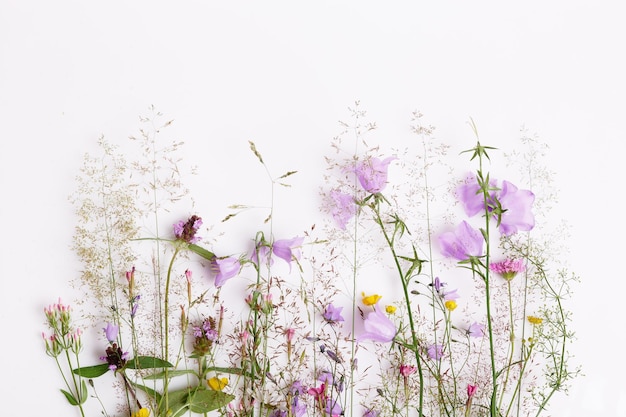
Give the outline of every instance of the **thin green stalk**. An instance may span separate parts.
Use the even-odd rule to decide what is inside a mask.
[[[417,334],[411,306],[408,285],[408,281],[410,280],[410,276],[405,276],[399,262],[399,258],[395,250],[393,239],[390,238],[384,226],[380,213],[377,200],[377,202],[371,206],[374,211],[376,223],[379,225],[383,236],[391,252],[397,271],[399,274],[407,307],[407,310],[411,332],[411,337],[412,345],[415,355],[419,379],[419,386],[418,413],[419,417],[423,417],[423,380],[424,382],[423,372],[420,355],[419,354]]]
[[[164,336],[164,359],[169,361],[169,292],[173,267],[176,258],[181,248],[177,245],[172,256],[167,272],[165,289],[164,294]],[[168,393],[169,381],[168,368],[164,367],[164,380],[163,397],[161,401],[165,400],[165,411],[169,410],[169,397]]]
[[[510,350],[509,359],[506,368],[506,372],[505,377],[503,383],[501,395],[498,407],[498,409],[501,409],[505,393],[509,378],[510,370],[512,365],[515,345],[514,321],[513,312],[512,298],[511,285],[511,280],[507,279],[508,295],[509,306],[510,326],[510,344],[509,348]],[[515,398],[517,391],[513,391],[513,398]],[[508,412],[504,415],[507,416]]]

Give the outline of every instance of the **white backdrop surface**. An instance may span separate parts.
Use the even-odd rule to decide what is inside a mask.
[[[471,117],[477,123],[483,143],[503,147],[517,141],[522,125],[550,146],[550,160],[561,196],[556,210],[572,226],[570,266],[582,279],[571,303],[578,340],[572,350],[585,375],[575,381],[569,396],[554,398],[550,416],[626,416],[623,351],[626,340],[623,319],[623,195],[626,103],[625,12],[620,2],[532,1],[515,3],[490,1],[394,2],[352,1],[281,2],[131,1],[30,1],[0,1],[0,212],[4,233],[0,249],[0,322],[3,333],[0,354],[3,360],[2,416],[67,416],[71,412],[57,390],[60,380],[41,345],[42,309],[60,296],[71,303],[67,282],[80,268],[69,248],[75,221],[69,200],[84,153],[94,151],[98,136],[120,143],[139,130],[138,118],[152,105],[175,122],[168,134],[186,142],[189,161],[200,168],[192,188],[197,205],[214,213],[203,213],[204,218],[222,219],[226,205],[241,200],[241,190],[254,184],[248,140],[254,140],[275,173],[296,169],[302,174],[294,181],[294,188],[318,187],[323,154],[356,99],[380,128],[373,138],[384,146],[386,137],[409,137],[410,112],[420,109],[426,122],[435,126],[438,140],[453,144],[455,150],[472,147],[474,138],[466,122]],[[302,230],[312,210],[305,199],[285,206],[284,218]],[[181,207],[182,218],[191,208]]]

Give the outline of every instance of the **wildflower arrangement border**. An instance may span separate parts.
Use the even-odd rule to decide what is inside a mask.
[[[491,175],[489,164],[502,151],[482,144],[475,123],[469,122],[476,144],[454,157],[454,166],[464,163],[466,172],[460,176],[448,163],[448,145],[437,143],[432,126],[424,126],[421,113],[415,112],[410,123],[416,140],[400,150],[369,146],[364,137],[377,129],[357,103],[350,109],[351,121],[331,143],[332,155],[324,157],[328,168],[320,177],[320,211],[325,223],[281,238],[274,235],[274,192],[288,186],[294,170],[274,177],[254,142],[249,149],[268,175],[272,203],[263,222],[245,236],[241,253],[222,254],[219,235],[201,238],[213,231],[199,214],[192,214],[163,230],[163,219],[189,209],[189,190],[183,185],[182,142],[164,144],[161,136],[171,121],[160,124],[160,112],[141,119],[140,135],[130,138],[141,156],[134,162],[103,138],[99,139],[100,156],[86,155],[73,198],[77,219],[73,248],[84,269],[71,284],[86,294],[72,309],[60,300],[44,309],[48,331],[43,333],[45,352],[54,359],[64,385],[60,392],[82,417],[95,405],[103,416],[157,417],[195,415],[297,417],[310,416],[514,416],[543,414],[555,393],[564,392],[581,370],[570,365],[568,348],[574,339],[566,302],[577,276],[560,262],[555,236],[566,242],[566,228],[542,229],[555,194],[549,172],[538,163],[546,148],[535,138],[526,136],[508,158],[517,158],[532,191]],[[76,310],[102,333],[100,340],[89,340],[89,346],[100,345],[99,359],[85,351],[85,329],[75,326]],[[235,203],[221,223],[237,221],[253,207]],[[409,180],[394,183],[391,169]],[[445,180],[433,185],[433,177],[443,175]],[[379,288],[363,288],[372,284],[372,275]]]

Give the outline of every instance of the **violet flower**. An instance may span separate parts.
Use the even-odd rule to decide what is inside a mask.
[[[119,328],[119,327],[109,322],[108,324],[107,322],[107,327],[103,329],[105,333],[106,339],[111,343],[115,342],[118,336]]]
[[[474,322],[469,327],[467,331],[467,334],[471,337],[477,338],[479,337],[483,337],[485,333],[485,325],[480,323]]]
[[[483,255],[483,249],[484,239],[481,233],[473,228],[464,220],[457,226],[453,232],[446,232],[439,236],[439,242],[441,246],[441,250],[444,256],[451,257],[461,261],[467,260],[471,257],[477,257]]]
[[[434,360],[438,360],[442,358],[443,356],[443,346],[438,344],[431,344],[427,349],[427,354],[430,359]]]
[[[501,190],[498,199],[503,209],[507,210],[502,214],[499,229],[503,235],[511,235],[521,231],[529,231],[533,229],[535,224],[534,216],[531,209],[535,196],[530,190],[520,190],[514,185],[507,181],[503,181]]]
[[[373,311],[368,314],[364,322],[365,333],[356,339],[358,341],[366,339],[384,343],[391,342],[394,338],[397,332],[397,330],[393,322],[383,313],[383,309],[379,308],[378,303],[375,306]]]
[[[300,248],[304,240],[304,237],[295,237],[291,239],[287,239],[279,240],[275,241],[272,246],[272,250],[273,254],[287,262],[291,269],[291,263],[293,259],[299,260],[301,256]]]
[[[230,257],[225,258],[214,258],[211,262],[211,270],[216,273],[215,280],[215,286],[219,288],[219,287],[223,286],[226,281],[236,276],[239,272],[241,268],[241,264],[238,258]]]
[[[174,230],[174,234],[177,239],[191,244],[196,243],[202,239],[195,235],[197,231],[202,225],[202,220],[199,216],[193,215],[186,221],[179,221],[173,225]]]
[[[353,196],[341,192],[337,190],[331,190],[330,195],[332,202],[331,215],[342,230],[345,230],[348,222],[355,215],[357,208]]]
[[[396,159],[396,157],[389,157],[383,160],[374,157],[360,163],[356,167],[354,171],[355,172],[360,183],[364,190],[373,194],[380,193],[385,187],[387,183],[387,172],[389,163]]]
[[[339,322],[344,321],[344,319],[341,315],[341,311],[343,310],[343,307],[334,307],[332,303],[325,308],[323,315],[323,318],[329,323],[333,324]]]
[[[374,409],[369,409],[364,412],[363,417],[378,417],[379,415],[379,411],[373,410]]]

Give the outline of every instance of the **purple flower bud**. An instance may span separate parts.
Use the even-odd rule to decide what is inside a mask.
[[[106,328],[102,328],[105,333],[106,339],[111,343],[113,343],[117,338],[119,330],[119,327],[109,322]]]

